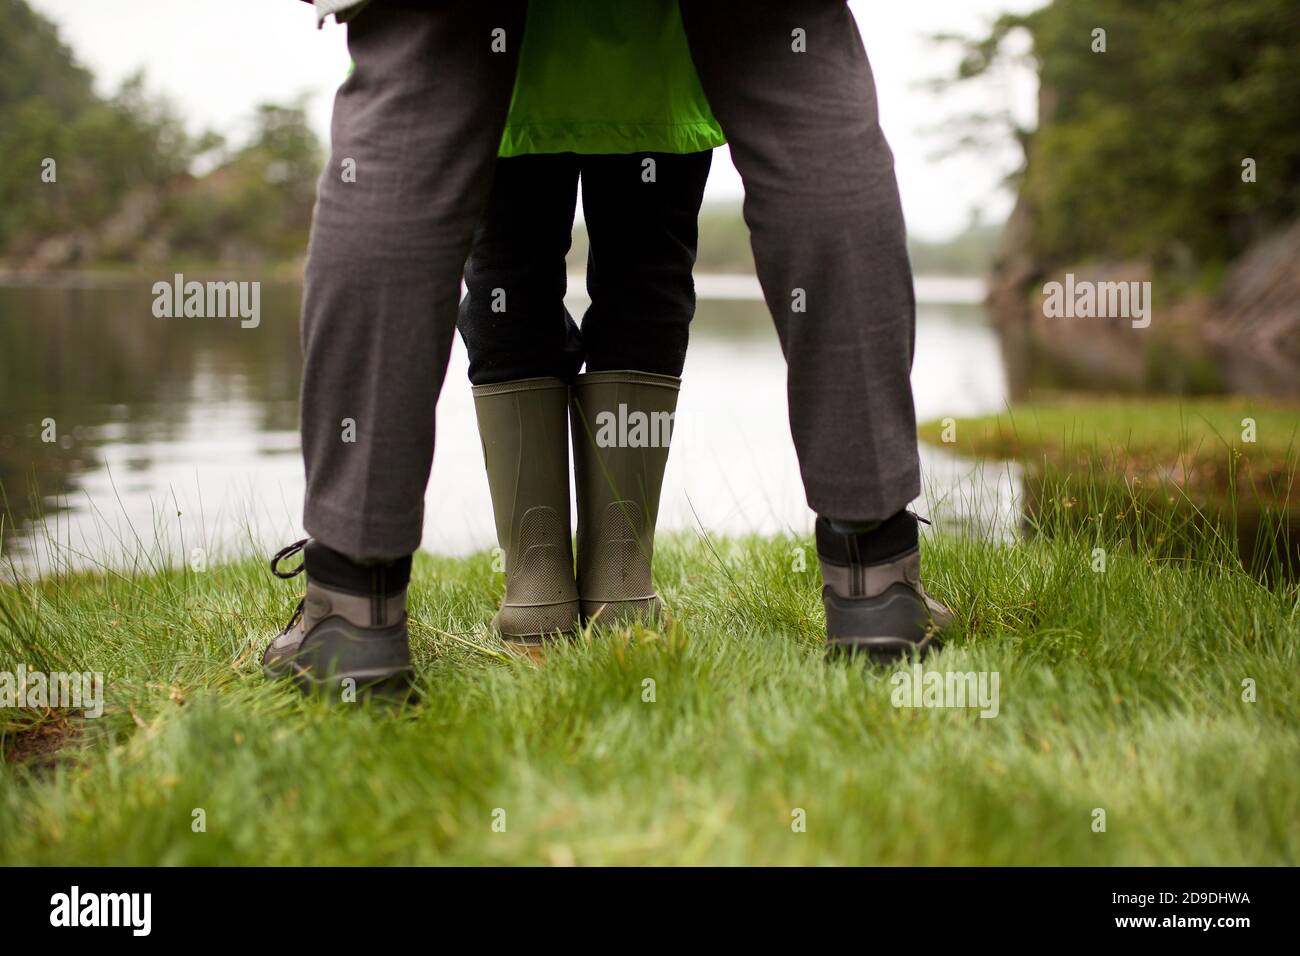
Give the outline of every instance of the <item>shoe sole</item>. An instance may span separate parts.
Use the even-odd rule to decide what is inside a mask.
[[[364,670],[345,672],[327,677],[320,677],[311,671],[290,661],[280,667],[264,666],[263,671],[267,678],[275,681],[288,679],[301,691],[310,696],[332,696],[337,693],[341,695],[344,689],[343,682],[352,679],[358,700],[413,700],[418,696],[414,684],[414,672],[409,669],[396,671],[384,670]]]
[[[828,640],[826,648],[828,655],[856,659],[864,657],[875,665],[893,664],[909,657],[919,661],[932,651],[936,652],[942,648],[942,642],[937,635],[931,634],[917,642],[895,637],[871,637]]]

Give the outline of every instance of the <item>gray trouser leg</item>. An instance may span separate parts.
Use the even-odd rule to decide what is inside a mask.
[[[304,523],[309,535],[354,558],[395,558],[414,552],[421,539],[424,494],[432,462],[436,402],[444,377],[456,321],[462,271],[476,223],[486,199],[513,83],[524,18],[525,0],[439,0],[435,3],[372,3],[347,25],[355,70],[338,91],[333,115],[331,160],[320,182],[306,269],[302,330],[304,357],[300,420],[307,481]]]
[[[914,343],[915,303],[892,155],[878,124],[874,80],[848,4],[833,0],[679,0],[693,58],[709,101],[726,134],[745,187],[745,211],[758,273],[787,360],[790,423],[809,505],[818,513],[846,520],[877,521],[900,511],[920,492],[915,417],[909,377]],[[795,51],[801,29],[807,52]]]

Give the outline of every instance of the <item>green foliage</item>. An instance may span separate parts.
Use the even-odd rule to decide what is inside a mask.
[[[56,115],[68,120],[94,99],[91,75],[74,62],[70,51],[60,42],[54,24],[34,12],[24,0],[0,0],[0,20],[5,26],[0,32],[0,62],[5,66],[0,72],[0,104],[20,103],[38,98],[44,101]]]
[[[24,0],[0,0],[0,20],[5,26],[0,32],[0,155],[4,162],[4,174],[0,176],[0,249],[25,224],[39,214],[43,197],[38,187],[42,158],[52,155],[47,145],[60,141],[67,123],[95,101],[90,74],[74,64],[70,51],[60,43],[53,25],[33,12]]]
[[[0,153],[5,159],[4,175],[0,177],[0,251],[17,241],[93,227],[111,215],[134,189],[154,189],[183,171],[190,161],[190,144],[179,122],[164,105],[147,97],[139,74],[125,81],[116,95],[106,100],[94,94],[90,75],[75,63],[70,52],[59,40],[53,25],[32,11],[24,0],[0,0],[0,20],[6,25],[0,40]],[[57,182],[41,182],[42,164],[46,157],[56,162]]]
[[[304,101],[288,106],[265,104],[259,106],[251,139],[202,180],[180,193],[168,207],[167,217],[174,225],[172,249],[178,255],[212,259],[267,257],[280,260],[300,254],[306,246],[321,159],[320,146],[307,121]]]
[[[148,94],[140,74],[127,79],[112,98],[96,96],[89,73],[76,64],[51,23],[31,10],[25,0],[0,0],[0,152],[5,164],[0,180],[0,256],[24,256],[46,238],[75,237],[98,259],[135,260],[150,241],[160,245],[165,254],[203,259],[268,257],[281,260],[300,254],[306,243],[322,149],[307,123],[304,103],[259,106],[250,141],[229,156],[220,137],[208,132],[192,138],[167,103]],[[215,160],[214,170],[197,180],[189,171],[199,156]],[[56,162],[57,181],[42,183],[42,162],[48,157]],[[117,230],[105,227],[117,217]]]
[[[1001,60],[1005,38],[1020,28],[1029,31],[1042,88],[1040,128],[1027,139],[1022,193],[1036,216],[1035,253],[1049,261],[1076,261],[1092,257],[1149,257],[1162,267],[1190,270],[1239,254],[1250,242],[1300,214],[1300,69],[1300,7],[1292,0],[1152,0],[1140,4],[1121,0],[1056,0],[1033,15],[1001,18],[987,37],[967,44],[959,77],[981,76]],[[1242,182],[1242,161],[1248,157],[1257,161],[1257,182]],[[1106,52],[1093,52],[1093,30],[1106,30]]]

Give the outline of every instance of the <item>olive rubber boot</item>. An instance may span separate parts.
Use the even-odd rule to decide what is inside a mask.
[[[382,588],[382,574],[376,570],[378,586],[365,594],[330,588],[308,576],[305,594],[287,625],[266,647],[262,660],[264,673],[271,679],[289,678],[305,692],[341,694],[345,700],[366,696],[406,698],[411,692],[412,682],[404,583],[399,590],[388,593]],[[285,573],[279,570],[279,562],[309,545],[306,538],[280,551],[270,563],[275,576],[288,579],[304,572],[305,564]]]
[[[940,646],[940,636],[953,621],[953,613],[926,593],[920,581],[920,555],[915,516],[904,510],[866,534],[839,533],[825,517],[818,517],[815,528],[817,549],[823,576],[823,600],[826,617],[828,651],[834,654],[864,655],[875,663],[889,663],[914,655],[917,659]]]
[[[608,371],[579,375],[573,390],[572,420],[577,507],[577,583],[584,620],[596,617],[601,623],[622,625],[637,619],[651,621],[657,617],[662,604],[653,587],[651,571],[656,522],[680,384],[680,378],[634,371]]]
[[[533,655],[548,638],[577,629],[579,606],[574,574],[571,531],[568,438],[568,385],[558,378],[533,378],[473,387],[473,393],[499,543],[503,552],[507,591],[492,623],[504,640]]]

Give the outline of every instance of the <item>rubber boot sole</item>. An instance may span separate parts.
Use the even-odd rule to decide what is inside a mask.
[[[657,595],[646,599],[602,602],[583,600],[581,604],[583,622],[594,622],[597,626],[624,627],[637,623],[652,625],[658,622],[662,612],[662,602]]]
[[[503,605],[492,620],[492,626],[509,650],[538,662],[543,660],[549,646],[572,635],[580,627],[578,601],[571,601],[552,605],[534,606]]]
[[[552,604],[536,605],[519,605],[503,604],[492,619],[492,626],[505,640],[527,640],[574,632],[579,626],[579,602],[575,600]]]

